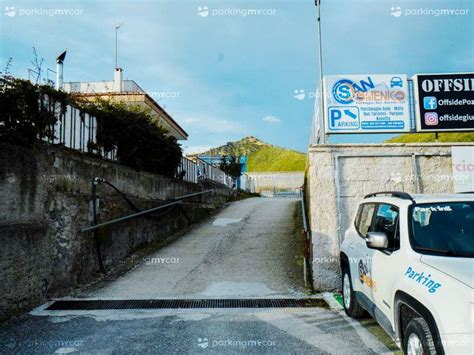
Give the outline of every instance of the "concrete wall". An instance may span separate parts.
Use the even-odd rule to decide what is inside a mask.
[[[424,193],[449,193],[453,191],[451,151],[452,144],[371,144],[367,145],[342,145],[310,146],[309,152],[308,191],[310,209],[309,218],[312,234],[313,262],[313,282],[316,290],[331,290],[340,288],[339,263],[339,247],[343,240],[345,231],[351,222],[359,203],[365,195],[372,192],[393,190]]]
[[[248,172],[245,174],[253,179],[255,190],[258,193],[268,191],[294,190],[302,187],[304,183],[304,172]]]
[[[108,162],[71,151],[38,145],[32,149],[0,144],[0,319],[21,313],[53,297],[65,294],[73,287],[93,281],[98,275],[98,262],[95,239],[99,239],[102,258],[106,269],[111,269],[133,252],[145,246],[162,241],[189,224],[203,218],[226,201],[235,192],[219,184],[206,183],[199,185],[170,179],[149,173],[137,171],[115,163]],[[213,188],[213,193],[187,199],[183,207],[186,215],[178,208],[173,208],[165,216],[153,215],[138,218],[102,229],[94,236],[94,232],[80,233],[80,229],[90,223],[91,180],[96,176],[105,178],[126,194],[138,208],[143,209],[157,206],[167,199]],[[100,222],[135,212],[109,187],[101,183],[98,188],[100,203]]]

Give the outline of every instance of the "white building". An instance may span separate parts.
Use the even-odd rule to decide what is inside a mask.
[[[177,140],[187,140],[188,135],[184,129],[146,92],[133,80],[123,80],[123,70],[116,67],[113,81],[87,82],[67,82],[62,85],[62,89],[67,92],[92,100],[99,97],[124,102],[131,105],[137,105],[150,108],[153,115],[157,123],[168,131],[170,135],[174,136]]]

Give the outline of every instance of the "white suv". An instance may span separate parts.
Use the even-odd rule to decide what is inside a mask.
[[[415,354],[474,353],[474,194],[440,195],[412,195],[402,192],[381,192],[365,196],[351,226],[346,232],[340,255],[344,309],[350,317],[361,317],[366,311],[375,319],[406,353]]]

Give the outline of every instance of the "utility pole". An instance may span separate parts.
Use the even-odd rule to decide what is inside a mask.
[[[320,109],[321,115],[322,143],[322,144],[326,144],[327,139],[326,134],[326,124],[324,116],[325,116],[325,112],[324,101],[325,95],[323,81],[323,65],[322,46],[322,42],[321,19],[321,0],[315,0],[315,4],[318,10],[317,14],[318,30],[318,55],[319,59],[320,85],[321,100],[320,101],[321,111]]]

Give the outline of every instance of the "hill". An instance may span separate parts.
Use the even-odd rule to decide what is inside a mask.
[[[250,172],[278,172],[301,171],[305,171],[306,158],[306,154],[292,150],[274,146],[267,146],[262,148],[249,155],[247,170]]]
[[[386,141],[388,143],[419,143],[436,142],[435,135],[434,133],[414,133],[412,134],[404,134],[393,138]],[[474,142],[474,133],[439,133],[438,136],[438,142]]]
[[[296,151],[272,145],[262,141],[254,137],[250,136],[234,142],[229,142],[222,146],[211,149],[199,155],[211,155],[215,156],[230,155],[247,155],[247,172],[276,172],[299,171],[304,171],[306,162],[306,154]]]

